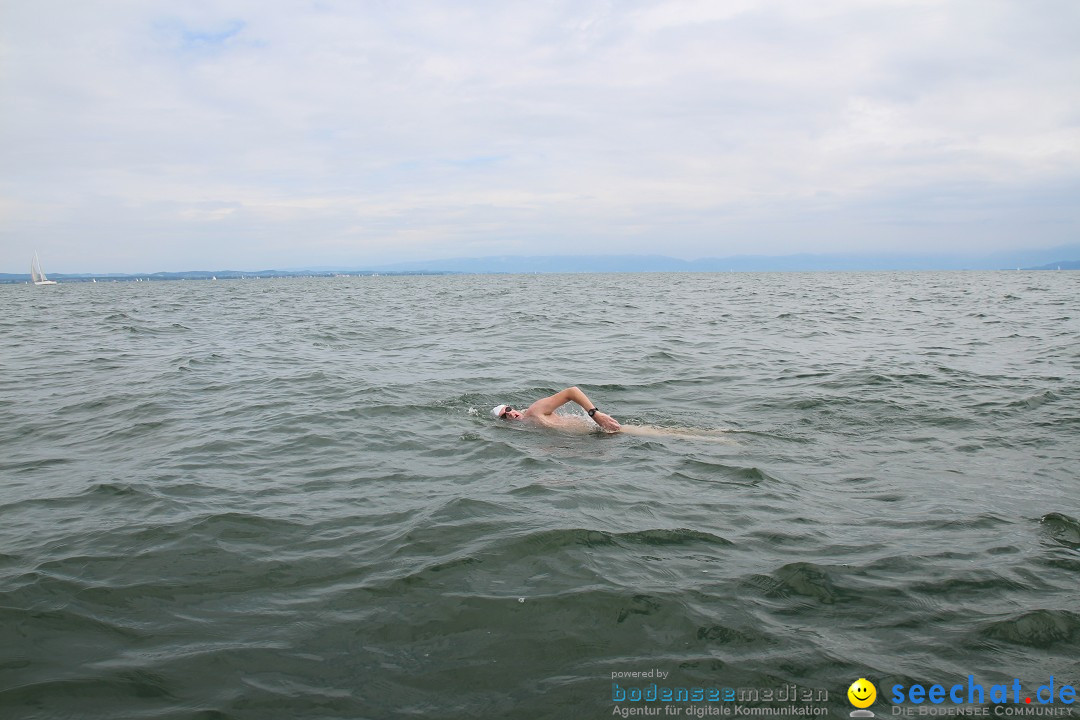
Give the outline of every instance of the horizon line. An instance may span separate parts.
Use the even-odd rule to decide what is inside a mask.
[[[797,253],[781,255],[744,255],[702,257],[690,260],[657,254],[508,255],[496,255],[405,261],[364,265],[319,265],[251,270],[216,269],[212,270],[195,269],[122,272],[115,271],[93,272],[81,271],[52,273],[57,277],[114,278],[175,275],[228,275],[367,274],[384,273],[405,274],[428,273],[451,274],[529,274],[571,272],[625,273],[630,272],[711,272],[892,271],[1053,269],[1054,265],[1067,265],[1069,270],[1080,267],[1080,260],[1066,259],[1066,255],[1080,256],[1080,244],[1032,250],[1000,251],[980,255],[888,253]],[[0,272],[0,276],[9,280],[32,277],[29,272],[7,273]],[[1059,257],[1049,260],[1050,255],[1059,253]]]

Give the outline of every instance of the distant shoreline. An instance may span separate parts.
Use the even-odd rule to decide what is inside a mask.
[[[1051,248],[991,253],[985,255],[833,254],[748,255],[690,260],[660,255],[571,255],[462,257],[386,264],[368,267],[316,265],[286,269],[240,270],[195,270],[143,273],[50,273],[49,278],[64,282],[196,280],[390,275],[397,276],[465,274],[646,273],[811,272],[1057,270],[1080,270],[1080,260],[1064,259],[1080,257],[1080,244]],[[29,273],[0,273],[0,283],[24,283],[30,281]]]
[[[392,272],[364,271],[342,272],[286,271],[269,270],[249,272],[231,271],[217,271],[160,272],[147,274],[74,274],[50,273],[49,278],[61,283],[162,282],[183,281],[187,280],[222,281],[257,279],[288,279],[322,277],[420,276],[433,275],[462,274],[450,272],[414,271]],[[0,284],[30,284],[31,278],[30,274],[10,274],[0,273]]]
[[[981,268],[853,268],[819,269],[706,270],[556,270],[544,271],[510,270],[469,271],[461,270],[363,271],[257,271],[251,272],[229,271],[211,272],[207,271],[163,272],[144,274],[73,274],[53,273],[48,276],[59,283],[87,283],[207,281],[352,277],[389,277],[471,275],[608,274],[656,273],[674,274],[785,273],[936,272],[1014,272],[1073,271],[1080,270],[1080,261],[1034,267],[985,269]],[[0,284],[31,284],[31,274],[0,274]]]

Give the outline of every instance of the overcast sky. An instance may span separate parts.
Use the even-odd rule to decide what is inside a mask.
[[[3,0],[0,4],[0,272],[25,272],[35,249],[49,272],[107,272],[373,264],[457,256],[656,253],[684,258],[806,252],[968,252],[1057,246],[1080,239],[1080,3],[1075,0],[895,0],[596,2],[474,2],[310,1]]]

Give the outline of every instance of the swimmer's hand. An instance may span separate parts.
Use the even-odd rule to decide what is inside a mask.
[[[617,432],[621,427],[620,423],[611,416],[597,410],[594,414],[592,419],[603,429],[609,432]]]

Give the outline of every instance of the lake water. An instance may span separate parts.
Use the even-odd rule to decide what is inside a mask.
[[[878,686],[877,717],[888,717],[893,685],[1021,682],[1026,698],[1053,676],[1057,688],[1080,683],[1080,273],[1073,272],[446,276],[0,286],[0,718],[605,718],[626,707],[664,709],[664,702],[619,701],[618,692],[658,686],[825,692],[804,706],[846,718],[848,685],[864,676]],[[520,406],[573,384],[623,424],[653,427],[654,435],[559,433],[493,420],[487,411],[500,401]],[[686,718],[739,704],[707,701],[666,703]],[[742,707],[788,706],[759,696]]]

